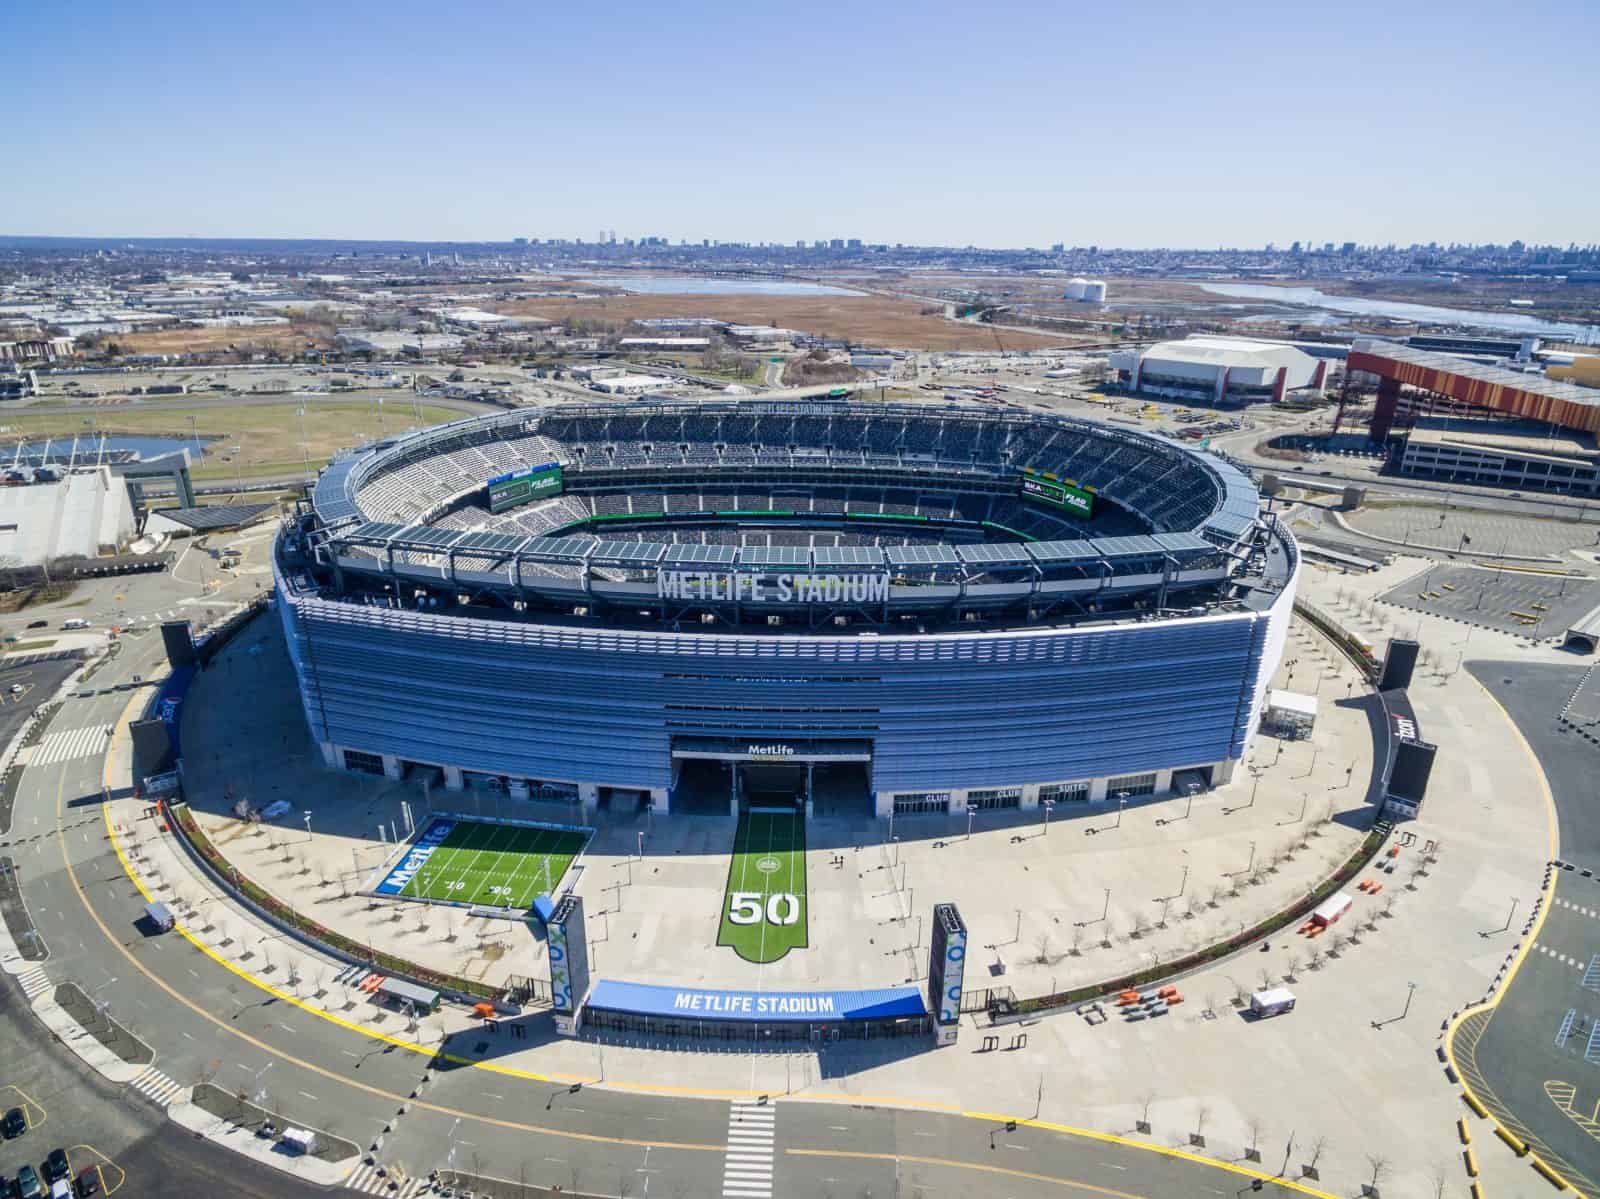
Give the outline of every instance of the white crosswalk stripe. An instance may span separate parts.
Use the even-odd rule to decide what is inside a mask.
[[[391,1167],[386,1175],[379,1175],[380,1165],[362,1163],[345,1182],[346,1187],[363,1193],[391,1195],[399,1199],[409,1199],[424,1194],[429,1187],[426,1178],[406,1178],[395,1191],[389,1190],[389,1183],[397,1178],[395,1172]]]
[[[724,1199],[771,1199],[775,1139],[776,1109],[771,1103],[736,1102],[730,1105],[723,1189]]]
[[[168,1106],[185,1087],[154,1067],[150,1067],[135,1079],[131,1085],[139,1092],[163,1107]]]
[[[50,981],[45,971],[41,968],[35,967],[18,975],[17,980],[27,998],[31,1000],[51,988]]]
[[[103,753],[107,742],[104,724],[93,727],[49,733],[34,746],[30,764],[34,766],[49,765]]]

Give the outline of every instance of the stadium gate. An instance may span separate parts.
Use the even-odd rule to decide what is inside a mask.
[[[727,812],[735,817],[752,804],[763,807],[793,805],[810,817],[816,815],[858,816],[871,813],[871,742],[860,740],[800,740],[788,741],[679,737],[672,744],[674,774],[673,811]]]

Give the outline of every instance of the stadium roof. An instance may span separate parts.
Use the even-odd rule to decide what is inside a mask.
[[[250,505],[224,505],[189,508],[156,509],[153,513],[195,531],[204,531],[234,528],[251,522],[265,512],[276,509],[274,504],[254,504]]]
[[[1160,342],[1147,349],[1142,356],[1147,360],[1215,366],[1303,366],[1311,363],[1310,355],[1286,343],[1242,338],[1211,336],[1196,336],[1184,339]]]
[[[1482,364],[1450,354],[1419,349],[1405,344],[1362,337],[1353,343],[1352,351],[1431,370],[1483,384],[1588,407],[1600,406],[1600,390],[1550,379],[1540,374],[1519,372],[1500,366]]]

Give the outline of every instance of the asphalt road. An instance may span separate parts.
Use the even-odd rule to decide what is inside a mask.
[[[1600,748],[1569,732],[1556,717],[1586,667],[1475,661],[1467,667],[1501,701],[1540,760],[1556,802],[1561,856],[1579,868],[1556,873],[1546,916],[1533,947],[1491,1013],[1465,1021],[1455,1043],[1469,1081],[1511,1129],[1536,1143],[1537,1152],[1585,1193],[1600,1195],[1600,1126],[1591,1120],[1600,1102],[1600,1032],[1595,1035],[1593,1060],[1585,1060],[1592,1030],[1600,1027],[1600,970],[1588,975],[1589,966],[1600,958],[1600,878],[1584,876],[1584,868],[1600,875],[1600,831],[1593,817],[1600,806],[1592,784],[1600,764]],[[1505,937],[1515,936],[1524,923],[1520,917]],[[1568,1113],[1591,1118],[1588,1126]],[[1485,929],[1486,941],[1500,934]]]
[[[101,1163],[108,1187],[125,1175],[119,1194],[129,1197],[160,1194],[182,1199],[212,1199],[220,1194],[248,1199],[298,1199],[318,1192],[286,1175],[187,1134],[162,1118],[156,1108],[129,1089],[113,1086],[46,1037],[14,987],[0,988],[0,1108],[24,1106],[35,1126],[20,1138],[0,1143],[0,1175],[11,1179],[24,1162],[38,1168],[52,1148],[65,1148],[75,1167]]]

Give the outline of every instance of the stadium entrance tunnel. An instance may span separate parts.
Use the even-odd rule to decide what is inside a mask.
[[[791,805],[812,817],[857,818],[873,814],[870,783],[871,743],[862,741],[807,741],[781,742],[702,738],[678,738],[672,746],[675,774],[671,805],[674,812],[736,816],[751,806],[772,808]]]

